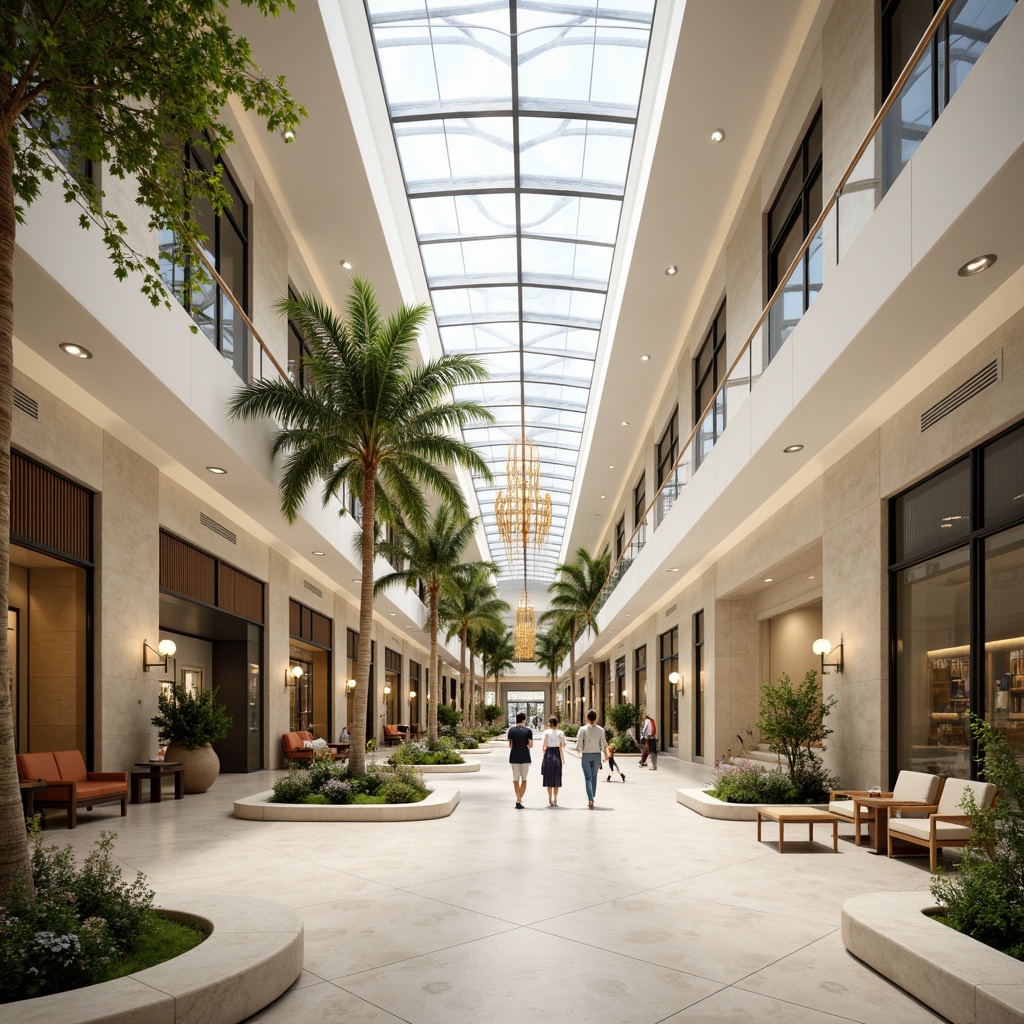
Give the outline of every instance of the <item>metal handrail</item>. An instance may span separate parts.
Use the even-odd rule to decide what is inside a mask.
[[[591,611],[601,600],[612,581],[617,585],[616,572],[640,531],[646,529],[649,517],[683,461],[707,417],[711,413],[730,380],[734,371],[749,351],[750,347],[826,219],[840,198],[845,187],[889,111],[890,111],[925,50],[929,46],[955,0],[942,0],[933,18],[875,117],[833,192],[814,223],[784,275],[780,276],[780,283],[772,293],[736,357],[730,365],[720,385],[697,419],[663,483],[658,488],[638,524],[634,528],[623,547],[623,554],[617,557],[610,570],[608,581],[591,606]]]

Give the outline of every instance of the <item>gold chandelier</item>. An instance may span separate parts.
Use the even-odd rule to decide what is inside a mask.
[[[540,454],[531,441],[524,439],[523,443],[515,442],[509,446],[506,461],[507,488],[498,492],[495,501],[496,524],[510,562],[514,562],[522,550],[524,557],[524,577],[525,573],[525,556],[528,548],[539,549],[549,533],[551,524],[551,499],[549,494],[540,492]]]
[[[515,655],[516,659],[532,660],[534,656],[535,638],[535,629],[534,610],[527,594],[524,589],[524,595],[520,598],[516,614],[515,635]]]

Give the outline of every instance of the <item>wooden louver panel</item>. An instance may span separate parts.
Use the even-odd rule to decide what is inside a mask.
[[[314,612],[312,616],[312,633],[311,642],[319,646],[330,649],[332,645],[332,632],[330,619],[318,613]]]
[[[210,605],[216,605],[216,561],[213,557],[172,535],[161,530],[160,537],[160,588]]]
[[[11,535],[14,540],[22,540],[70,557],[80,562],[92,564],[92,495],[90,491],[12,450],[11,455]]]
[[[289,632],[291,637],[306,641],[327,650],[332,650],[332,620],[292,599],[289,599]]]
[[[219,565],[219,596],[218,607],[230,613],[260,624],[264,623],[263,595],[264,583],[222,562]]]

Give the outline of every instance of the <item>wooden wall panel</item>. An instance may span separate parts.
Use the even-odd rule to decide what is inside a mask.
[[[20,540],[63,554],[83,563],[92,564],[92,492],[16,452],[11,451],[11,538],[16,542]]]
[[[216,605],[216,561],[213,557],[172,535],[161,530],[160,535],[160,588],[211,605]]]
[[[324,616],[314,612],[312,618],[312,643],[330,650],[332,646],[332,627],[331,620]]]
[[[218,607],[227,612],[260,624],[264,622],[264,586],[262,582],[222,562],[218,566],[219,570]]]

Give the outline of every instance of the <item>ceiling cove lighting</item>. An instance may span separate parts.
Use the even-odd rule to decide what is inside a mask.
[[[715,129],[710,133],[710,138],[713,143],[721,143],[725,138],[725,132],[721,129]]]
[[[987,255],[978,256],[961,266],[957,272],[959,277],[967,277],[979,274],[990,268],[997,260],[996,254],[985,254]]]
[[[505,551],[494,500],[503,480],[508,446],[530,439],[540,454],[538,492],[551,496],[551,520],[547,537],[528,559],[527,578],[546,584],[553,580],[574,499],[582,483],[579,462],[601,329],[606,310],[656,0],[633,0],[619,4],[568,4],[561,0],[476,0],[472,2],[364,0],[417,244],[443,352],[473,355],[486,366],[487,379],[456,388],[456,398],[476,401],[495,413],[494,424],[467,426],[462,436],[493,472],[495,484],[474,480],[487,549],[506,577],[519,576],[521,553]]]
[[[83,346],[73,343],[62,343],[58,346],[64,353],[75,358],[86,360],[94,358],[92,352]]]

